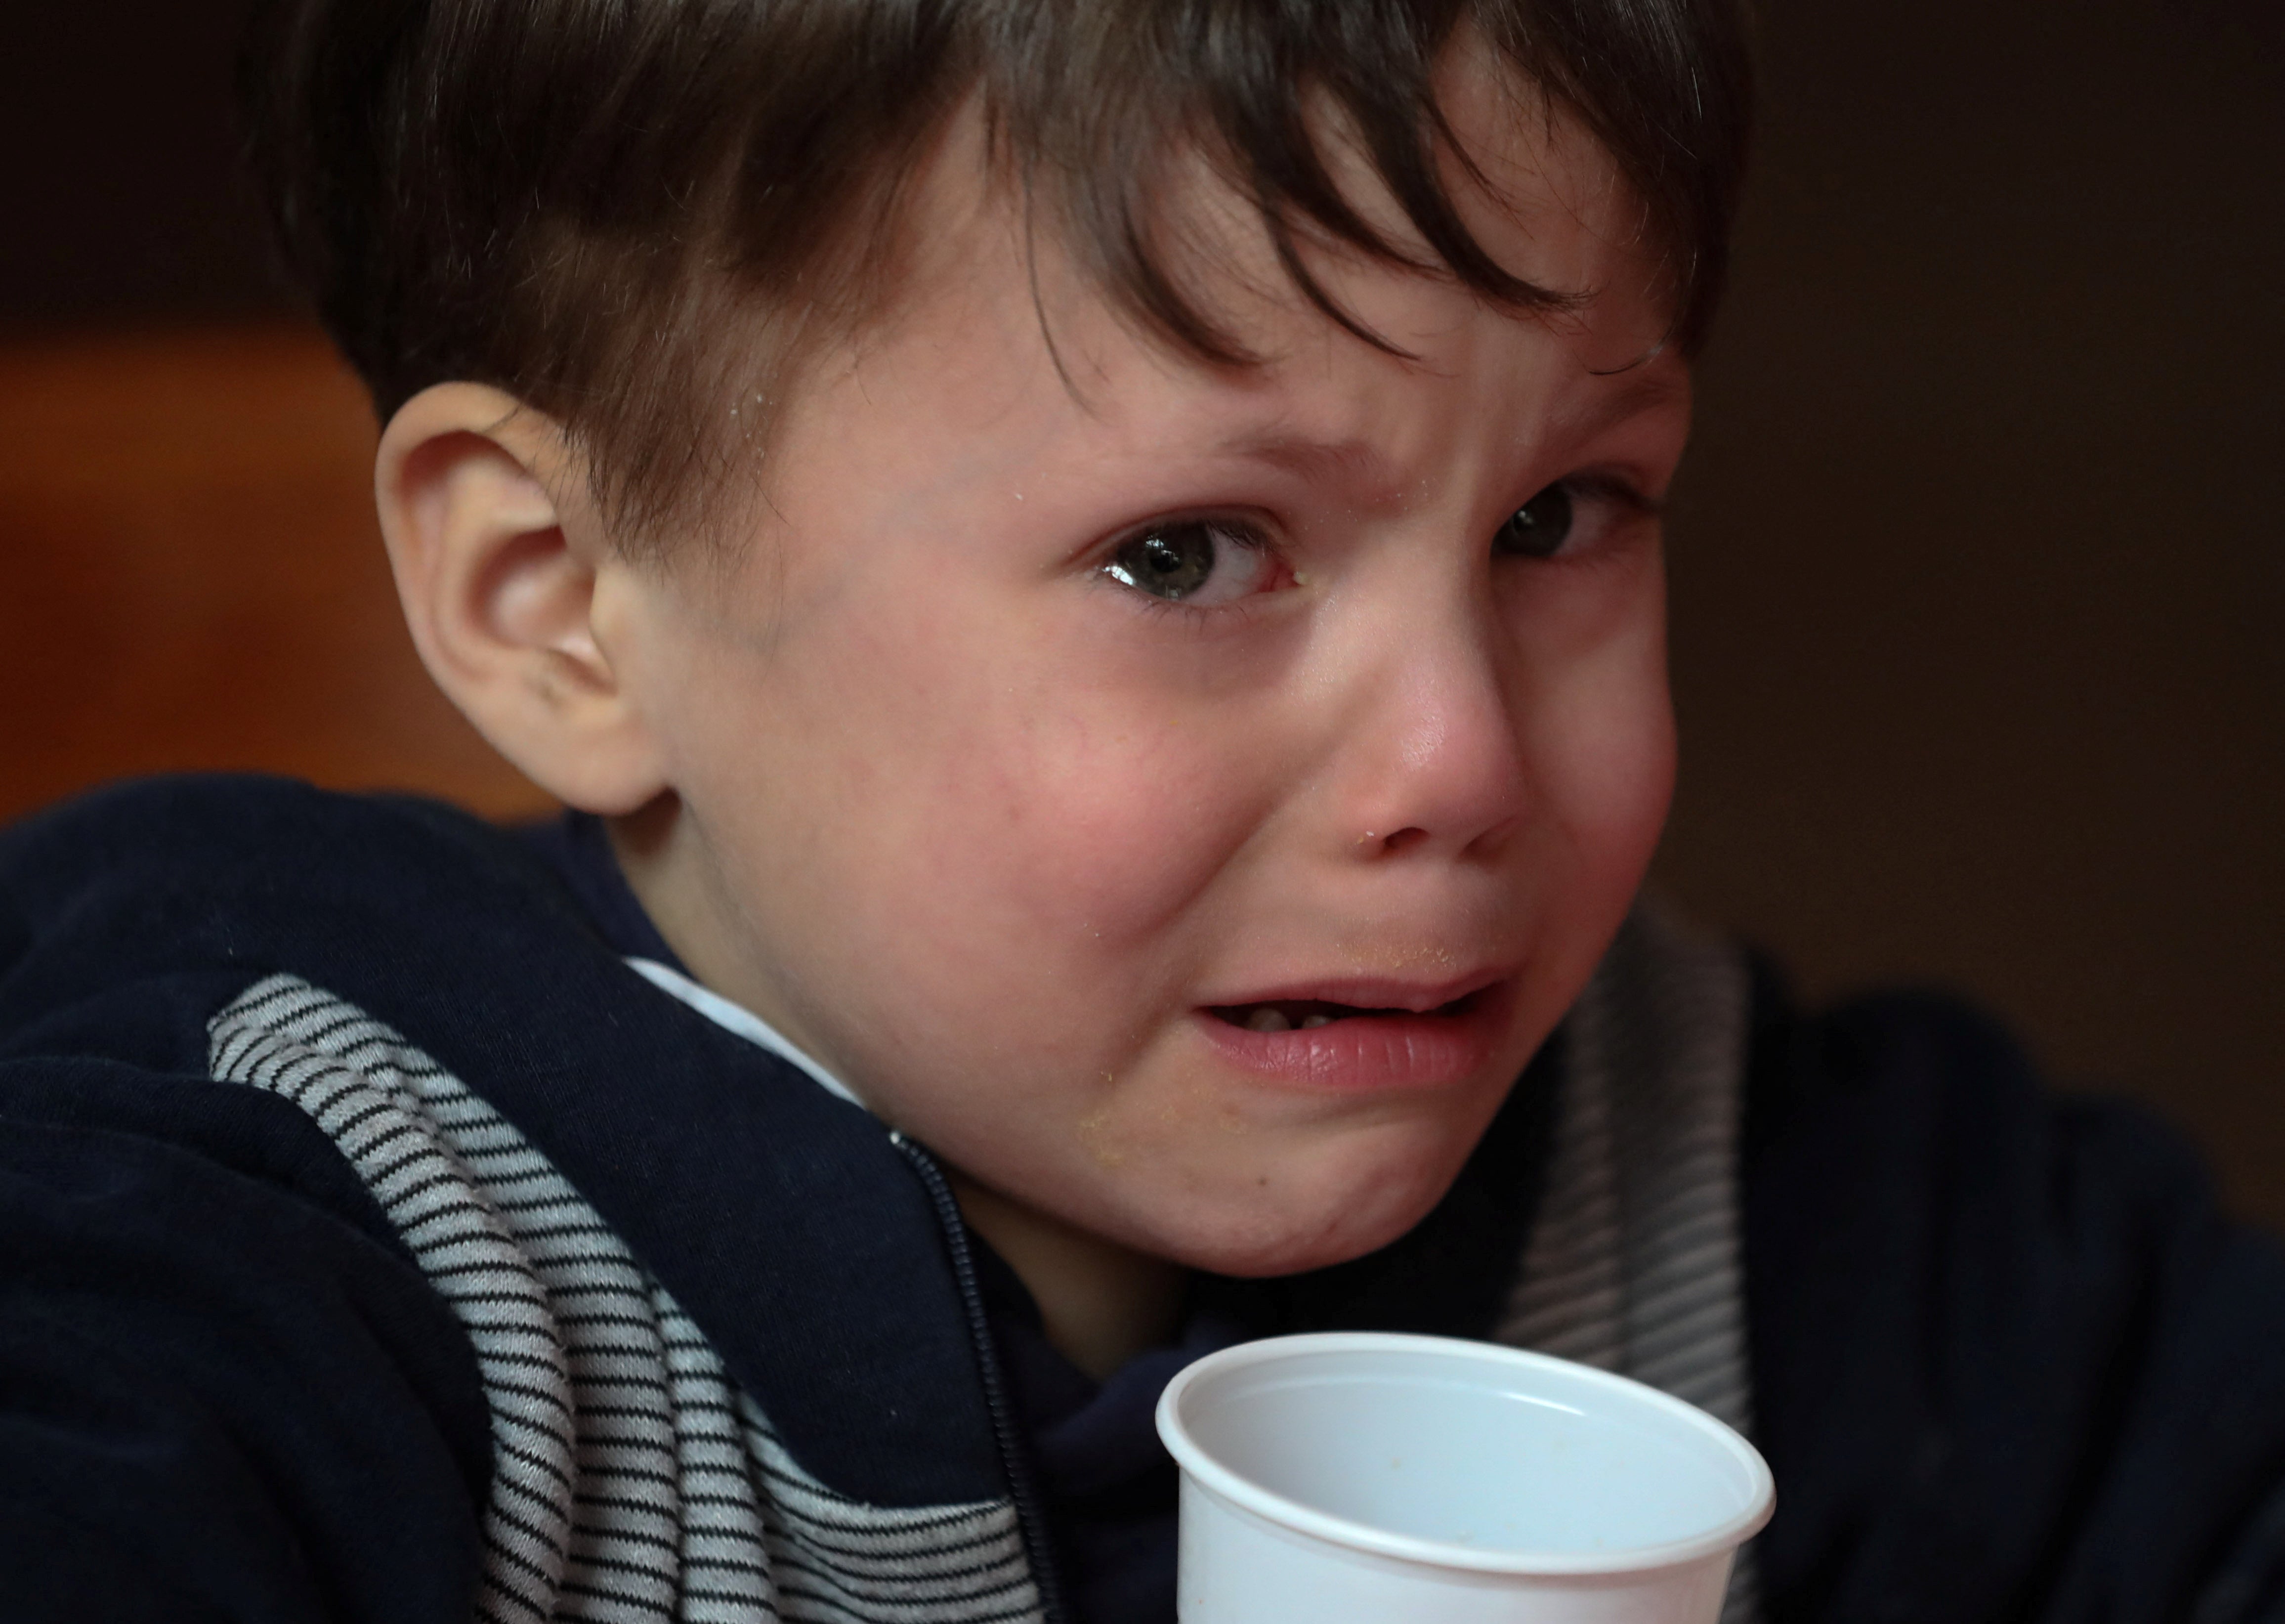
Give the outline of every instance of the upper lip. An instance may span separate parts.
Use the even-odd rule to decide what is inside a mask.
[[[1500,969],[1482,969],[1434,983],[1382,977],[1346,977],[1286,983],[1231,997],[1216,997],[1205,1001],[1205,1008],[1229,1008],[1283,1002],[1323,1002],[1369,1009],[1397,1009],[1413,1013],[1430,1013],[1502,981],[1509,972]]]

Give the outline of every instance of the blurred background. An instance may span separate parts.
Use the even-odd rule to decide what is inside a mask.
[[[1729,307],[1701,372],[1700,426],[1671,525],[1676,676],[1684,778],[1659,875],[1693,911],[1762,943],[1817,997],[1899,980],[1951,985],[2001,1012],[2061,1080],[2149,1099],[2200,1138],[2240,1211],[2285,1226],[2285,8],[2280,0],[2077,0],[2069,7],[1958,0],[1888,7],[1763,0],[1763,133]],[[235,172],[227,81],[242,0],[86,0],[19,9],[0,67],[0,818],[120,773],[185,767],[265,767],[342,786],[418,786],[501,815],[541,804],[430,690],[398,622],[366,493],[373,428],[359,395],[268,270],[253,206]]]

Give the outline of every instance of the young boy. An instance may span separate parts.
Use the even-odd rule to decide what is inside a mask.
[[[1370,1326],[1503,1338],[1629,1370],[1751,1427],[1778,1471],[1781,1510],[1731,1594],[1737,1617],[2254,1620],[2285,1604],[2285,1263],[2224,1224],[2172,1142],[2117,1111],[2041,1103],[2004,1040],[1944,1005],[1891,999],[1813,1020],[1738,954],[1634,906],[1671,781],[1657,510],[1688,428],[1688,365],[1717,290],[1745,136],[1739,20],[1717,0],[1269,4],[1261,0],[283,2],[249,58],[257,155],[290,252],[381,408],[379,507],[412,634],[436,679],[502,751],[573,811],[546,829],[503,833],[437,807],[241,781],[131,787],[32,821],[0,840],[0,1148],[6,1615],[43,1619],[1171,1620],[1174,1477],[1149,1425],[1164,1380],[1201,1351],[1275,1330]]]

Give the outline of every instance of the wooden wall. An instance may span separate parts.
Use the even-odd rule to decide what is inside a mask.
[[[189,770],[261,769],[343,787],[418,786],[503,815],[540,806],[539,794],[493,755],[427,679],[399,619],[370,498],[373,422],[358,388],[319,336],[300,326],[271,325],[20,343],[0,352],[0,819],[121,774]]]
[[[2146,1097],[2193,1127],[2244,1210],[2285,1219],[2285,10],[2273,0],[1924,0],[1907,7],[1763,0],[1763,126],[1731,304],[1701,372],[1700,426],[1672,524],[1676,671],[1684,751],[1682,792],[1659,874],[1688,904],[1771,946],[1818,996],[1873,981],[1942,981],[1995,1006],[2061,1078]],[[122,772],[255,765],[337,783],[422,786],[500,813],[537,804],[429,689],[397,624],[365,493],[372,428],[352,387],[303,329],[243,322],[286,304],[262,271],[247,196],[231,174],[224,77],[239,0],[93,0],[23,10],[0,67],[0,813]]]

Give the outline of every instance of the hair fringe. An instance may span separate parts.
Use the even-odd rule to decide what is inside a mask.
[[[1641,204],[1672,293],[1671,344],[1694,351],[1718,302],[1747,151],[1751,77],[1740,0],[263,0],[250,26],[239,71],[248,157],[284,259],[386,417],[419,389],[452,378],[492,383],[557,420],[589,456],[599,498],[628,547],[664,549],[671,528],[717,498],[769,428],[742,403],[781,400],[804,355],[891,292],[907,179],[962,106],[981,100],[991,153],[1018,191],[1027,230],[1051,231],[1138,326],[1211,363],[1242,367],[1257,360],[1203,302],[1181,268],[1200,252],[1164,214],[1173,165],[1201,157],[1258,210],[1284,275],[1309,303],[1364,342],[1405,353],[1341,307],[1308,266],[1309,239],[1441,276],[1512,309],[1559,313],[1589,290],[1542,288],[1502,268],[1469,231],[1445,181],[1446,165],[1482,182],[1434,95],[1437,63],[1463,26],[1484,37],[1554,116],[1567,113],[1606,148]],[[1371,167],[1431,255],[1425,263],[1360,216],[1328,163],[1329,129]]]

